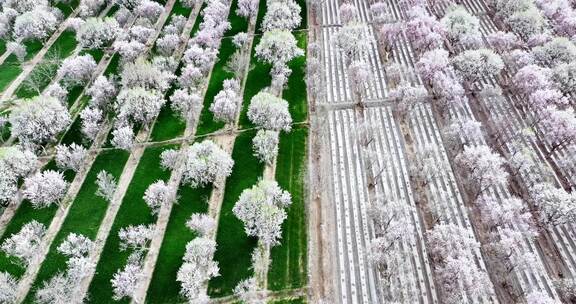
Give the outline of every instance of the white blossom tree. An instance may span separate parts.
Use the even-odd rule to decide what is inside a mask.
[[[125,150],[130,151],[134,144],[135,138],[133,130],[131,126],[126,125],[119,127],[112,131],[112,135],[113,137],[111,141],[112,145],[117,148]]]
[[[134,9],[134,13],[138,16],[146,18],[152,23],[156,22],[156,21],[160,15],[164,10],[163,6],[157,2],[149,0],[141,0],[139,5]]]
[[[178,150],[172,149],[167,149],[162,152],[160,156],[161,160],[160,164],[163,169],[166,170],[174,170],[178,164],[178,160],[180,156],[180,152]]]
[[[171,199],[173,199],[173,189],[169,186],[163,181],[159,180],[149,185],[149,186],[145,192],[143,199],[151,210],[153,214],[157,215],[162,206],[170,202]]]
[[[120,121],[128,121],[136,123],[141,123],[147,127],[150,122],[158,115],[165,102],[165,100],[160,92],[155,90],[150,90],[140,87],[136,87],[134,88],[121,90],[116,100],[116,107]]]
[[[93,107],[86,107],[80,112],[81,124],[81,132],[84,137],[91,141],[93,141],[96,137],[100,131],[100,128],[104,120],[103,113],[100,109]]]
[[[174,74],[168,71],[163,70],[157,65],[143,58],[138,58],[135,63],[130,62],[125,64],[121,74],[121,85],[125,88],[136,88],[138,87],[150,90],[157,90],[161,92],[165,92],[169,88],[171,81],[175,79]]]
[[[226,123],[232,123],[236,117],[237,109],[241,102],[241,96],[239,96],[240,85],[237,79],[226,79],[223,83],[223,89],[215,95],[213,102],[210,107],[210,111],[213,113],[214,117],[217,121],[222,121]]]
[[[506,161],[499,155],[491,151],[490,147],[483,145],[477,146],[465,146],[463,151],[455,158],[455,161],[466,176],[466,181],[475,191],[477,195],[479,194],[489,187],[492,186],[505,183],[507,180],[508,175],[502,166]]]
[[[35,7],[35,8],[28,10],[15,18],[13,29],[13,35],[17,41],[44,40],[48,38],[50,34],[56,30],[59,21],[57,16],[51,11],[44,7]]]
[[[24,224],[19,232],[11,235],[11,236],[5,239],[0,248],[8,256],[12,256],[17,258],[21,261],[23,265],[28,265],[36,254],[42,239],[46,231],[46,227],[42,224],[34,220],[25,224]]]
[[[19,146],[15,145],[16,146],[0,147],[0,168],[2,168],[3,173],[17,178],[25,177],[29,174],[35,169],[38,158],[35,154],[28,150],[26,150]]]
[[[193,119],[199,114],[203,100],[198,91],[193,89],[177,89],[170,97],[171,102],[170,105],[174,112],[176,112],[180,118],[186,121]]]
[[[120,33],[121,29],[119,23],[113,18],[107,17],[105,18],[88,18],[79,28],[76,33],[76,39],[83,48],[90,49],[100,49],[109,46]]]
[[[234,289],[234,295],[240,299],[242,303],[259,304],[265,304],[266,302],[265,296],[261,294],[262,291],[254,277],[253,277],[240,281]]]
[[[37,96],[31,99],[26,99],[17,101],[10,114],[9,119],[11,126],[11,131],[14,136],[18,137],[19,141],[25,146],[34,146],[48,142],[54,139],[56,135],[63,131],[71,123],[70,115],[67,109],[57,98],[44,96]]]
[[[249,18],[255,15],[256,11],[257,13],[258,5],[259,1],[255,0],[238,0],[237,4],[238,6],[236,10],[237,15],[241,16],[245,18]]]
[[[574,62],[576,59],[576,47],[573,42],[568,39],[564,37],[557,37],[546,43],[541,46],[535,47],[532,52],[536,60],[541,64],[547,66],[555,66],[559,64],[565,63],[565,64]]]
[[[552,72],[552,79],[554,83],[564,94],[568,95],[576,93],[576,63],[572,62],[567,64],[560,64],[555,67]]]
[[[49,170],[40,172],[28,177],[24,181],[24,188],[23,193],[25,198],[28,199],[34,208],[43,208],[51,206],[53,204],[58,204],[66,194],[69,183],[64,179],[64,175],[60,172]]]
[[[446,31],[448,40],[454,45],[475,46],[481,43],[481,35],[479,30],[480,24],[478,18],[468,13],[466,9],[461,6],[457,6],[448,11],[444,17],[440,20]]]
[[[453,58],[452,62],[456,70],[467,82],[472,83],[483,77],[495,76],[501,71],[504,66],[503,62],[499,55],[488,49],[478,49],[474,50],[467,50],[460,53],[460,54]]]
[[[211,239],[203,237],[198,237],[189,242],[186,246],[186,251],[183,259],[183,263],[179,269],[177,275],[177,279],[181,284],[181,289],[180,293],[187,298],[190,303],[197,303],[195,302],[206,297],[203,286],[210,279],[219,275],[219,270],[218,263],[212,260],[216,249],[216,242]]]
[[[259,130],[253,139],[253,148],[255,156],[257,156],[259,160],[267,164],[271,164],[278,154],[279,134],[277,131],[263,130]]]
[[[262,24],[262,29],[264,32],[274,30],[284,30],[291,31],[297,28],[301,22],[301,18],[300,14],[301,8],[294,0],[285,0],[283,1],[271,1],[267,3],[267,9]]]
[[[18,283],[17,279],[8,272],[0,272],[0,303],[13,303],[16,299],[16,291]]]
[[[80,11],[78,16],[84,17],[88,17],[97,15],[102,8],[103,8],[106,3],[106,0],[81,0],[79,6],[78,6]]]
[[[141,276],[142,270],[142,266],[141,255],[138,253],[134,253],[129,256],[127,263],[123,269],[119,269],[113,276],[111,280],[112,289],[113,293],[113,299],[118,301],[126,297],[132,297]]]
[[[120,229],[118,234],[120,241],[120,248],[122,251],[127,250],[132,250],[141,252],[147,249],[152,238],[154,230],[154,225],[137,225],[135,226],[131,225]]]
[[[118,91],[114,82],[110,79],[103,75],[99,75],[95,80],[90,87],[86,92],[91,98],[90,103],[91,106],[100,108],[101,109],[105,109],[112,99],[117,95]]]
[[[291,197],[289,193],[281,189],[275,181],[262,180],[251,188],[243,191],[233,209],[234,215],[243,222],[246,234],[250,236],[255,236],[267,247],[273,246],[278,244],[281,237],[281,225],[287,216],[284,208],[288,207],[291,203]]]
[[[266,31],[263,35],[259,43],[255,49],[256,56],[263,61],[274,66],[280,67],[284,66],[292,59],[304,55],[303,49],[298,48],[296,38],[288,31],[279,30],[275,29],[275,30]]]
[[[83,146],[73,143],[69,146],[63,145],[56,145],[56,163],[59,168],[63,170],[67,170],[69,169],[75,172],[79,171],[87,154],[87,150]]]
[[[216,227],[216,223],[214,219],[207,214],[197,213],[193,213],[190,218],[186,223],[186,226],[191,230],[199,234],[200,236],[207,237],[214,231]]]
[[[70,233],[62,243],[58,246],[57,250],[62,254],[70,258],[75,258],[86,257],[93,248],[94,244],[92,240],[81,234]]]
[[[576,219],[576,194],[567,192],[561,188],[557,188],[553,185],[549,183],[539,183],[530,188],[530,194],[535,203],[539,208],[539,218],[543,223],[551,225],[558,225],[570,222]]]
[[[54,83],[50,85],[49,85],[43,93],[43,95],[57,98],[58,100],[64,104],[68,103],[67,102],[68,93],[67,89],[62,87],[59,83]]]
[[[184,165],[184,170],[182,180],[184,184],[189,184],[193,187],[202,187],[211,183],[215,183],[220,178],[230,176],[234,162],[229,154],[210,140],[204,140],[206,141],[194,143],[186,152],[186,162]]]
[[[96,183],[97,187],[96,195],[103,198],[108,202],[112,202],[113,197],[115,193],[117,187],[117,183],[113,175],[102,169],[97,175]]]
[[[248,111],[248,117],[250,121],[260,128],[277,131],[281,131],[282,130],[288,132],[291,130],[292,119],[288,107],[288,102],[267,92],[261,91],[251,99]]]

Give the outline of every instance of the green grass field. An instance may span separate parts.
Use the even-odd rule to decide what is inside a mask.
[[[283,133],[280,138],[279,153],[277,160],[276,179],[282,189],[286,190],[292,195],[292,204],[287,210],[288,216],[282,226],[282,234],[281,245],[272,248],[271,253],[272,262],[269,269],[268,278],[268,289],[273,290],[291,289],[303,287],[306,283],[306,273],[307,263],[306,259],[307,247],[306,227],[305,186],[306,150],[308,128],[296,127],[289,133]]]
[[[118,180],[128,158],[128,152],[121,150],[110,150],[101,152],[95,160],[83,184],[78,193],[62,226],[55,239],[45,260],[50,262],[43,263],[33,286],[33,291],[29,293],[25,303],[33,303],[34,290],[42,286],[43,282],[49,279],[57,273],[66,269],[66,261],[68,259],[58,252],[57,248],[70,233],[79,233],[93,240],[96,238],[98,229],[104,217],[109,204],[106,200],[96,195],[97,188],[96,181],[97,174],[102,170],[105,170],[111,174]]]
[[[181,265],[187,243],[196,237],[185,225],[192,213],[203,213],[207,212],[207,204],[211,191],[211,187],[207,187],[199,189],[193,189],[188,186],[180,186],[179,191],[179,200],[173,207],[157,262],[147,294],[147,298],[146,303],[162,304],[177,303],[181,303],[186,301],[179,295],[180,285],[176,280],[177,272]]]
[[[124,267],[129,254],[129,252],[120,250],[118,233],[120,229],[130,225],[149,224],[154,223],[155,217],[151,213],[149,208],[142,198],[149,185],[158,180],[162,180],[167,181],[169,177],[169,172],[162,170],[159,165],[161,152],[169,148],[173,148],[170,146],[152,147],[146,149],[140,161],[125,195],[105,245],[96,269],[96,273],[91,283],[89,290],[90,303],[111,303],[113,294],[110,281],[114,273],[119,269]],[[130,301],[126,300],[119,302],[126,303]]]
[[[254,96],[263,89],[271,85],[271,78],[270,74],[271,66],[258,61],[255,55],[255,48],[258,44],[261,38],[257,36],[254,39],[251,57],[251,63],[253,67],[248,74],[244,91],[242,109],[241,109],[239,125],[243,128],[253,127],[253,124],[249,120],[247,114],[251,99]]]
[[[228,38],[223,38],[219,53],[218,60],[215,64],[209,81],[207,90],[204,99],[203,106],[200,117],[200,122],[197,128],[197,135],[204,135],[216,131],[224,126],[224,122],[218,122],[213,119],[213,114],[209,109],[217,93],[223,88],[223,80],[233,78],[233,74],[225,70],[225,66],[228,60],[235,51],[235,47],[232,42],[232,39]]]
[[[227,178],[223,202],[221,208],[217,234],[217,249],[214,259],[220,264],[220,276],[213,279],[209,282],[208,293],[211,297],[218,297],[230,295],[237,284],[252,275],[251,264],[251,254],[257,243],[255,238],[249,237],[245,234],[242,222],[233,214],[232,210],[242,191],[255,185],[262,176],[264,167],[252,153],[251,146],[255,132],[244,132],[236,138],[232,155],[235,162],[232,174]]]
[[[63,59],[69,56],[73,52],[77,45],[77,41],[75,39],[75,35],[73,32],[67,31],[62,33],[59,37],[50,48],[47,53],[45,57],[55,56]],[[20,98],[29,98],[38,94],[36,91],[26,87],[21,84],[17,90],[15,95]],[[38,85],[42,91],[45,87],[49,84],[53,77],[47,77]],[[33,77],[32,75],[35,73],[39,73],[39,68],[40,67],[36,66],[28,77]],[[55,75],[56,71],[54,70],[53,76]],[[42,65],[41,61],[38,65]],[[47,61],[45,59],[43,62]]]

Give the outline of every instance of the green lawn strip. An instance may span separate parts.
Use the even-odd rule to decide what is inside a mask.
[[[186,300],[179,295],[180,285],[176,280],[177,273],[181,265],[187,243],[195,238],[195,234],[186,227],[186,222],[190,217],[192,213],[207,213],[207,203],[211,191],[211,187],[207,187],[199,189],[193,189],[188,186],[180,186],[178,195],[179,197],[178,202],[173,206],[161,248],[160,249],[154,272],[147,293],[146,303],[162,304],[177,303],[184,303]]]
[[[0,91],[4,91],[9,84],[22,72],[22,68],[20,64],[15,55],[11,54],[3,63],[0,67],[0,71],[2,71],[0,79]]]
[[[238,6],[238,0],[233,0],[231,4],[228,19],[232,27],[223,35],[226,37],[233,36],[241,32],[246,32],[248,29],[248,19],[244,17],[237,15],[236,10]]]
[[[112,75],[118,74],[118,70],[120,65],[120,60],[121,58],[119,54],[118,53],[114,53],[114,54],[110,60],[110,62],[105,70],[103,74],[104,76],[109,77]]]
[[[295,0],[297,4],[301,7],[301,13],[300,11],[301,20],[302,20],[300,25],[296,30],[308,29],[307,28],[307,4],[306,0]]]
[[[58,252],[57,248],[70,233],[74,233],[81,234],[93,240],[95,239],[99,227],[103,219],[109,204],[106,200],[96,195],[97,187],[96,183],[97,175],[101,170],[105,170],[114,176],[118,180],[129,155],[128,152],[121,150],[109,150],[101,152],[93,163],[92,167],[78,193],[60,230],[51,245],[50,250],[41,266],[33,286],[25,301],[27,303],[33,303],[35,292],[43,283],[60,271],[65,271],[67,258]]]
[[[74,0],[67,4],[63,2],[60,2],[55,5],[55,7],[59,8],[62,12],[65,18],[67,18],[74,10],[78,5],[79,4],[79,0]]]
[[[0,140],[3,142],[9,139],[11,134],[11,126],[9,122],[6,122],[6,125],[1,129],[0,130]]]
[[[249,72],[247,78],[243,96],[243,103],[240,116],[240,126],[244,128],[254,127],[253,125],[249,120],[247,114],[249,105],[252,97],[271,84],[271,78],[270,74],[271,66],[263,63],[256,58],[255,53],[255,48],[258,44],[260,40],[260,37],[254,37],[252,54],[251,55],[251,64],[253,67]]]
[[[48,228],[59,206],[53,205],[47,208],[37,209],[33,208],[32,204],[27,200],[23,200],[11,221],[9,222],[3,235],[0,239],[0,245],[13,234],[17,233],[21,230],[22,226],[33,220],[43,224]],[[0,251],[0,271],[6,271],[14,275],[19,278],[23,275],[26,269],[11,262],[16,260],[14,260],[5,255],[3,251]],[[57,169],[54,159],[43,168],[43,170],[57,170]],[[71,182],[74,178],[75,174],[70,170],[64,173],[66,181]]]
[[[27,52],[25,57],[24,60],[26,61],[31,59],[42,49],[44,45],[44,41],[34,40],[30,40],[32,41],[27,41],[23,43],[25,47]]]
[[[120,8],[120,6],[116,4],[114,5],[113,5],[106,15],[106,17],[112,17]]]
[[[306,121],[307,117],[307,95],[305,78],[306,56],[301,56],[290,61],[288,65],[292,72],[288,80],[287,86],[283,93],[283,98],[289,102],[289,110],[293,120],[296,123]],[[306,39],[307,37],[306,32],[296,32],[295,35],[298,41],[298,47],[306,51]]]
[[[264,16],[267,9],[267,4],[266,6],[267,1],[265,0],[260,0],[259,5],[258,13],[255,26],[255,33],[258,34],[262,34],[261,25],[263,21]]]
[[[217,235],[217,250],[214,257],[220,266],[220,276],[210,280],[208,287],[208,294],[212,297],[219,297],[232,294],[235,286],[242,280],[252,276],[251,261],[251,255],[257,244],[257,240],[245,234],[243,223],[233,214],[232,210],[242,191],[255,185],[262,176],[264,166],[253,154],[251,147],[254,131],[240,133],[236,139],[232,155],[235,162],[232,174],[227,178],[223,201],[220,212]]]
[[[2,40],[4,39],[0,40],[0,56],[2,53],[3,55],[6,50],[6,40]]]
[[[166,96],[167,100],[166,104],[164,105],[157,118],[156,123],[153,128],[150,137],[150,141],[162,141],[172,139],[177,137],[183,134],[186,126],[186,122],[177,115],[177,113],[172,110],[171,103],[168,96],[171,96],[175,89],[175,84],[174,83],[170,89],[167,92]]]
[[[223,87],[223,81],[227,79],[233,78],[233,74],[225,70],[226,64],[236,49],[231,38],[225,36],[222,41],[219,51],[218,59],[213,68],[204,99],[203,106],[200,117],[200,122],[197,128],[197,135],[202,135],[213,132],[225,126],[225,122],[214,121],[213,114],[209,109],[216,95]]]
[[[58,54],[56,56],[63,59],[66,58],[73,52],[77,45],[77,41],[75,39],[75,34],[70,31],[66,31],[60,35],[60,36],[54,43],[47,52],[47,56],[52,53]],[[20,98],[29,98],[37,94],[37,92],[26,88],[22,85],[20,85],[16,92],[16,96]],[[49,84],[53,77],[46,77],[45,81],[41,84],[40,89],[45,88]],[[36,72],[34,71],[39,67],[37,67],[31,71],[31,74]],[[42,65],[42,62],[38,63]],[[56,72],[54,70],[54,75]]]
[[[298,297],[300,298],[290,299],[276,300],[270,301],[267,303],[272,304],[303,304],[307,303],[305,299],[302,297]]]
[[[306,283],[306,259],[307,245],[306,228],[305,191],[306,146],[308,130],[303,127],[296,127],[289,133],[281,133],[275,177],[281,188],[289,192],[292,197],[292,204],[287,210],[288,218],[283,222],[281,245],[271,248],[271,263],[268,274],[268,289],[275,291],[285,289],[302,288]]]
[[[95,274],[89,289],[89,293],[90,303],[111,303],[115,301],[112,298],[113,294],[110,281],[117,270],[123,268],[130,253],[129,251],[121,251],[119,247],[119,240],[118,233],[120,229],[130,225],[151,224],[155,222],[155,216],[152,215],[149,208],[142,198],[149,185],[158,180],[162,180],[167,181],[169,177],[169,171],[165,171],[160,168],[160,156],[161,152],[174,146],[164,146],[162,147],[153,147],[147,148],[141,158],[132,180],[123,199],[122,204],[107,239],[98,263]],[[129,299],[125,299],[122,303],[128,303]]]

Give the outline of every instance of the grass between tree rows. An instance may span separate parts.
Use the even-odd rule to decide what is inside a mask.
[[[252,67],[248,74],[243,96],[243,102],[241,110],[239,123],[242,128],[246,128],[253,127],[253,125],[248,118],[247,114],[249,105],[252,98],[254,96],[263,89],[271,85],[271,78],[270,74],[271,66],[263,63],[258,60],[255,55],[255,48],[258,44],[261,38],[257,36],[254,38],[251,56],[251,61]]]
[[[207,204],[211,191],[211,187],[192,189],[191,187],[181,185],[178,191],[178,200],[173,206],[169,220],[150,285],[147,292],[147,298],[146,303],[162,304],[175,303],[182,303],[186,300],[179,295],[180,285],[176,280],[177,273],[181,265],[187,243],[197,236],[186,227],[186,222],[193,213],[207,213]]]
[[[232,155],[235,163],[232,173],[227,179],[223,201],[220,212],[217,235],[217,250],[214,258],[220,265],[220,276],[210,280],[208,287],[208,294],[212,297],[219,297],[232,294],[235,286],[242,280],[252,276],[251,261],[251,255],[258,241],[254,238],[247,236],[244,230],[243,223],[233,214],[232,210],[242,191],[255,185],[262,176],[264,166],[253,154],[251,147],[255,131],[250,131],[239,134],[235,142]]]
[[[306,300],[302,297],[298,298],[292,299],[287,299],[272,301],[269,302],[269,304],[302,304],[306,303]]]
[[[46,56],[50,57],[53,56],[57,58],[67,58],[73,52],[77,45],[74,33],[70,31],[66,31],[61,34],[47,52]],[[16,96],[20,98],[29,98],[38,95],[36,91],[25,86],[21,84],[16,91]],[[38,85],[40,90],[44,89],[50,82],[56,74],[55,68],[52,75],[43,75],[42,80]],[[28,78],[33,77],[35,74],[40,73],[41,66],[47,63],[48,58],[42,60],[31,72]]]
[[[215,121],[212,113],[209,109],[217,93],[222,89],[224,80],[233,78],[234,75],[225,69],[226,64],[236,49],[231,38],[223,38],[219,51],[218,60],[215,64],[210,78],[204,100],[200,118],[200,122],[197,129],[197,135],[204,135],[215,131],[221,128],[225,125],[223,122]]]
[[[305,196],[305,185],[306,152],[308,129],[304,127],[296,127],[289,133],[282,133],[280,140],[276,171],[276,179],[281,188],[289,192],[292,197],[292,204],[287,210],[287,217],[282,226],[282,236],[280,245],[272,248],[271,253],[271,263],[268,275],[268,289],[277,290],[299,288],[306,285],[307,251]]]
[[[56,274],[61,271],[65,271],[67,258],[58,252],[57,248],[70,233],[74,233],[81,234],[93,240],[95,239],[99,227],[104,217],[109,204],[106,200],[96,195],[97,187],[96,183],[97,175],[101,170],[105,170],[114,176],[118,181],[129,155],[126,151],[120,150],[108,150],[100,153],[94,162],[84,182],[79,191],[61,228],[52,244],[44,262],[41,267],[32,289],[26,298],[25,303],[33,303],[34,299],[35,291],[42,286],[44,282]]]
[[[130,251],[121,251],[119,247],[120,241],[118,235],[119,230],[130,225],[151,224],[155,223],[155,216],[153,216],[143,198],[144,193],[150,184],[158,180],[162,180],[167,181],[170,175],[169,171],[161,169],[159,165],[160,161],[160,154],[165,150],[174,146],[165,146],[161,147],[150,147],[145,150],[123,199],[119,210],[107,239],[98,263],[96,268],[96,272],[89,289],[89,303],[109,303],[113,302],[113,293],[110,281],[117,270],[123,268],[126,264]],[[125,299],[120,303],[127,303],[130,301]]]

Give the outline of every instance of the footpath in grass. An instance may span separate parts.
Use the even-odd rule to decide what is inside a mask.
[[[180,290],[180,283],[176,281],[177,273],[181,265],[187,243],[197,236],[186,227],[186,222],[193,213],[206,213],[208,208],[207,202],[211,192],[211,187],[196,189],[181,185],[177,194],[179,198],[172,208],[170,217],[150,284],[147,293],[147,298],[146,303],[184,303],[186,300],[179,294]]]
[[[232,157],[235,163],[232,174],[227,178],[223,202],[221,208],[216,239],[217,243],[217,249],[214,259],[220,264],[220,276],[212,279],[208,286],[208,294],[212,297],[220,297],[232,294],[235,286],[242,280],[252,276],[251,255],[257,244],[257,240],[245,234],[243,223],[233,214],[232,210],[242,191],[255,185],[262,176],[264,166],[253,154],[251,147],[255,131],[240,133],[235,142]]]
[[[42,286],[43,282],[49,279],[57,273],[66,269],[66,260],[68,259],[58,252],[57,248],[70,233],[74,233],[81,234],[93,240],[95,239],[99,227],[109,205],[107,201],[101,197],[96,195],[97,187],[96,182],[98,173],[103,169],[112,174],[118,181],[128,157],[128,152],[121,150],[108,150],[100,153],[94,162],[92,167],[79,191],[61,228],[54,240],[48,253],[38,273],[38,275],[31,291],[25,301],[25,303],[32,303],[37,289]]]
[[[68,57],[75,49],[77,45],[77,41],[75,39],[75,33],[68,31],[64,31],[59,37],[50,48],[47,53],[45,57],[47,58],[38,63],[38,64],[31,72],[28,76],[28,78],[33,77],[40,72],[40,66],[47,63],[47,60],[50,60],[50,57],[54,57],[63,59]],[[16,91],[16,96],[20,98],[29,98],[38,94],[36,91],[25,86],[22,83]],[[49,84],[56,72],[54,68],[52,77],[42,77],[43,81],[38,84],[40,90],[44,89]],[[38,76],[35,77],[39,78]]]
[[[152,215],[149,208],[143,199],[144,194],[149,185],[158,180],[162,180],[167,181],[170,174],[160,168],[160,154],[165,150],[174,146],[165,146],[161,147],[153,147],[147,148],[141,158],[132,180],[126,192],[115,220],[100,257],[99,262],[96,268],[96,272],[89,288],[89,303],[110,303],[114,302],[112,289],[110,281],[117,270],[124,267],[131,251],[121,251],[119,246],[120,242],[118,235],[119,230],[130,225],[151,224],[155,223],[155,216]],[[127,303],[130,301],[125,299],[120,303]]]
[[[44,225],[47,229],[59,207],[54,204],[47,208],[35,209],[28,200],[23,200],[12,219],[7,226],[4,233],[0,239],[0,245],[13,234],[18,233],[24,225],[34,220]],[[9,258],[3,251],[0,251],[0,272],[6,271],[17,277],[21,277],[24,273],[26,269],[13,263],[13,262],[17,260]],[[69,183],[74,179],[75,173],[69,170],[65,172],[65,178]],[[58,170],[53,159],[42,170]]]
[[[299,288],[306,285],[307,253],[305,195],[306,146],[307,142],[308,129],[303,127],[296,127],[289,133],[281,133],[275,177],[281,188],[289,192],[292,197],[292,205],[286,210],[288,215],[282,226],[282,232],[281,245],[271,248],[271,263],[268,275],[268,289],[275,291],[285,289]]]

